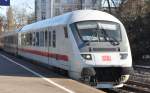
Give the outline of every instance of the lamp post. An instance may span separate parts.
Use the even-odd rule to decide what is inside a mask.
[[[51,19],[53,17],[53,13],[54,5],[54,0],[51,0]]]
[[[107,1],[108,6],[109,10],[110,15],[111,14],[111,10],[110,1],[108,0]]]

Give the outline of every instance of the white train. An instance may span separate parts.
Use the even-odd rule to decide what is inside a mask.
[[[130,48],[129,43],[127,36],[126,31],[123,25],[118,19],[111,15],[107,13],[95,10],[79,10],[71,12],[49,19],[48,19],[31,24],[25,26],[21,29],[16,31],[13,33],[5,33],[0,36],[0,47],[6,51],[22,56],[26,58],[31,59],[44,64],[50,66],[56,67],[64,70],[68,72],[68,73],[71,78],[79,80],[80,79],[85,81],[91,84],[96,86],[98,88],[107,88],[122,87],[124,83],[128,80],[129,76],[133,70],[132,67],[132,61]]]

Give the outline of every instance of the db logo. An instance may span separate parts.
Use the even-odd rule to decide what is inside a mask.
[[[102,61],[111,61],[111,56],[102,56]]]

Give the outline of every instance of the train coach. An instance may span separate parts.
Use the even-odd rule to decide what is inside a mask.
[[[133,70],[132,67],[132,61],[130,48],[129,43],[127,36],[126,31],[123,25],[118,19],[111,15],[107,13],[95,10],[78,10],[76,11],[70,12],[53,18],[44,20],[27,25],[11,34],[5,35],[0,35],[0,42],[1,48],[9,52],[22,56],[26,58],[31,59],[46,65],[56,67],[67,71],[69,76],[74,79],[82,80],[98,88],[109,88],[122,87],[123,85],[128,79]]]

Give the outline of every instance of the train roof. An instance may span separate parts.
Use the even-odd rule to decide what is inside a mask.
[[[44,20],[40,21],[27,25],[22,28],[20,32],[25,32],[30,30],[34,30],[50,26],[63,25],[65,25],[70,24],[76,22],[90,20],[102,20],[111,21],[115,22],[120,23],[120,21],[118,19],[111,15],[105,12],[100,11],[96,10],[78,10],[76,11],[70,12],[62,15],[51,18]]]

